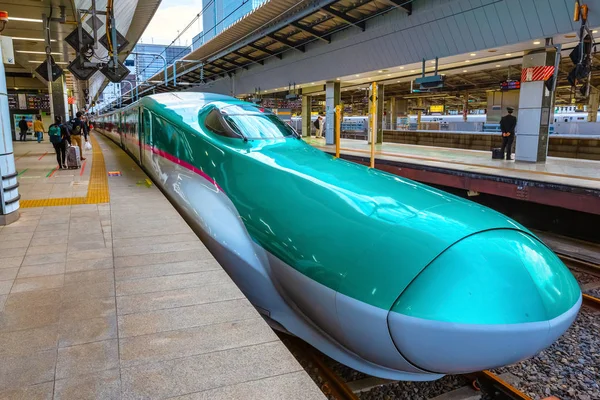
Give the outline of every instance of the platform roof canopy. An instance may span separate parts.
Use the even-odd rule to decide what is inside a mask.
[[[64,69],[70,89],[87,86],[90,90],[90,96],[95,97],[108,82],[104,76],[99,72],[93,75],[88,82],[83,85],[74,85],[74,79],[66,69],[68,63],[74,59],[75,51],[64,40],[67,35],[77,28],[76,20],[77,16],[76,10],[87,9],[91,7],[91,0],[4,0],[0,6],[0,10],[9,12],[9,21],[2,35],[13,37],[16,65],[7,68],[7,78],[16,77],[22,78],[34,76],[43,82],[41,88],[46,82],[34,72],[38,65],[45,60],[45,47],[42,15],[59,18],[63,11],[66,18],[66,23],[50,22],[50,30],[52,53],[53,57],[59,66]],[[120,0],[114,2],[117,29],[128,39],[129,45],[119,57],[124,60],[127,51],[136,44],[160,4],[160,0]],[[96,60],[105,58],[108,52],[100,44],[96,52]],[[107,0],[96,0],[96,6],[97,10],[105,10]],[[83,27],[91,32],[86,22],[92,16],[83,14]],[[99,36],[103,36],[104,24],[99,32]]]
[[[366,20],[399,7],[409,14],[412,10],[412,3],[401,0],[318,0],[312,2],[291,0],[270,0],[186,56],[177,65],[178,81],[191,83],[200,81],[202,77],[198,65],[203,64],[203,79],[213,80],[223,77],[239,68],[246,68],[255,63],[263,64],[265,59],[272,57],[281,58],[283,53],[290,50],[304,52],[306,44],[316,41],[330,42],[331,34],[356,25],[364,31]],[[172,91],[173,87],[159,84],[152,88],[157,92]],[[164,72],[159,72],[149,80],[153,83],[164,81]],[[172,79],[172,68],[169,68],[169,78]]]

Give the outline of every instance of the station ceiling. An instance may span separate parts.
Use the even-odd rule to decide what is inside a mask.
[[[384,88],[384,97],[397,97],[416,100],[420,97],[426,100],[427,104],[443,104],[450,107],[463,107],[465,95],[469,97],[471,107],[483,106],[487,105],[487,92],[491,90],[500,90],[500,82],[507,80],[520,80],[521,68],[521,62],[513,62],[508,65],[501,65],[493,62],[481,64],[478,68],[469,67],[465,72],[455,71],[451,73],[445,74],[445,86],[443,90],[426,93],[411,93],[411,80],[420,76],[419,74],[409,77],[409,82],[405,79],[399,82],[386,82]],[[568,56],[569,50],[565,50],[559,66],[555,105],[571,105],[574,98],[577,104],[585,100],[579,91],[580,86],[573,88],[568,81],[567,77],[573,66]],[[346,86],[342,92],[342,101],[350,102],[362,93],[366,93],[368,86],[363,84],[362,85]],[[591,87],[600,90],[600,56],[594,54]],[[324,92],[317,99],[324,100]],[[517,57],[519,61],[523,57]]]
[[[45,47],[42,15],[59,19],[62,7],[67,22],[62,23],[54,21],[50,22],[50,30],[52,55],[56,63],[64,70],[68,89],[75,89],[75,80],[66,68],[70,61],[74,60],[75,54],[74,49],[64,41],[67,35],[77,28],[76,17],[76,9],[90,9],[92,0],[3,0],[0,9],[9,13],[9,21],[2,35],[13,38],[16,65],[6,68],[7,77],[22,77],[24,73],[32,74],[45,83],[42,78],[35,74],[35,70],[45,59]],[[116,27],[129,40],[131,48],[137,42],[160,4],[160,0],[121,0],[115,2]],[[98,72],[87,82],[92,96],[108,83],[106,78]],[[94,61],[103,60],[106,56],[108,51],[99,44]],[[96,0],[96,8],[101,11],[106,9],[106,0]],[[91,32],[86,22],[92,15],[83,15],[83,26]],[[99,37],[103,35],[104,24],[98,33]],[[100,16],[100,20],[104,20],[105,16]]]

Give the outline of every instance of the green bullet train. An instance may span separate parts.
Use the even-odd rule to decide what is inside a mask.
[[[126,150],[169,197],[253,305],[274,328],[296,335],[337,361],[370,375],[399,380],[435,380],[446,374],[466,373],[510,364],[535,355],[558,339],[576,318],[582,299],[578,283],[558,257],[526,228],[495,211],[416,182],[336,158],[308,145],[287,125],[267,110],[231,97],[216,94],[184,92],[148,96],[129,106],[97,117],[96,128]]]

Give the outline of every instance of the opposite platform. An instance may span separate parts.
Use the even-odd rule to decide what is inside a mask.
[[[55,198],[81,198],[91,201],[90,193],[103,177],[107,180],[109,201],[104,203],[22,208],[20,221],[0,229],[0,357],[0,399],[159,399],[177,397],[188,399],[324,399],[323,394],[239,290],[173,207],[133,161],[120,149],[107,139],[97,138],[92,166],[102,157],[102,176],[90,177],[87,192],[74,188],[66,195],[54,186],[49,190],[46,185],[64,184],[69,176],[72,182],[84,181],[85,170],[78,181],[75,171],[57,171],[51,178],[42,178],[38,172],[29,179],[36,184],[24,188],[24,200],[48,201]],[[24,157],[17,161],[17,170],[37,170],[34,158],[26,160],[31,165],[20,165]],[[46,196],[36,195],[36,187]]]
[[[570,159],[549,157],[546,163],[540,164],[491,159],[491,151],[482,151],[402,144],[384,143],[376,146],[376,168],[380,169],[421,182],[458,188],[566,208],[578,211],[600,214],[600,177],[598,173],[600,161]],[[341,157],[367,165],[370,157],[370,145],[364,140],[341,139]],[[324,151],[335,154],[335,145],[324,145],[324,140],[311,138],[308,142]]]

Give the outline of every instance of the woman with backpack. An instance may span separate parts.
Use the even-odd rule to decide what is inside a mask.
[[[50,140],[54,147],[56,154],[58,165],[58,169],[67,169],[66,162],[67,143],[69,140],[69,134],[66,128],[62,123],[62,118],[59,116],[55,116],[55,123],[51,125],[48,129],[48,133]]]

